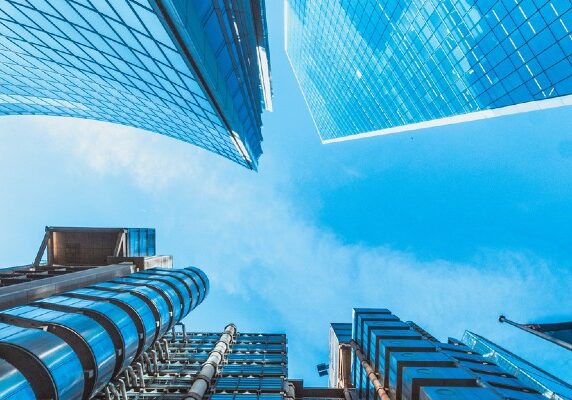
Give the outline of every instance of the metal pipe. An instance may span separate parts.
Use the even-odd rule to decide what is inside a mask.
[[[147,373],[152,374],[152,364],[148,354],[147,353],[143,353],[143,358],[144,362],[143,363],[147,372]]]
[[[199,373],[196,377],[191,387],[189,394],[184,400],[202,400],[211,382],[217,371],[218,367],[223,360],[225,354],[228,350],[236,332],[236,327],[234,324],[230,324],[225,327],[224,332],[216,343],[202,367]]]
[[[109,383],[107,386],[107,387],[111,393],[113,397],[113,398],[118,399],[120,398],[120,394],[119,393],[115,387],[112,383]]]
[[[124,373],[123,373],[126,384],[128,387],[132,387],[131,376],[130,378],[129,373],[126,368],[126,371],[125,369]]]
[[[120,387],[121,398],[125,400],[128,400],[127,392],[125,382],[124,383],[123,379],[118,379],[119,389]]]
[[[162,341],[164,345],[164,348],[165,360],[169,360],[170,357],[169,344],[167,340],[168,339],[163,339]]]
[[[146,387],[145,386],[144,374],[143,365],[139,362],[137,362],[136,365],[139,376],[139,386],[142,388]]]
[[[157,353],[158,353],[158,357],[160,361],[165,361],[165,357],[164,354],[163,349],[161,346],[161,345],[160,341],[156,341],[154,344],[154,348]]]
[[[127,373],[130,378],[131,384],[133,387],[137,387],[139,386],[137,376],[135,373],[134,368],[133,370],[132,366],[128,366],[126,370]]]
[[[356,356],[359,360],[361,365],[365,370],[370,381],[374,387],[375,391],[379,397],[383,400],[390,400],[390,398],[377,377],[374,371],[366,360],[359,346],[356,342],[352,340],[349,345],[354,349]]]
[[[283,389],[285,393],[284,397],[288,399],[290,399],[294,400],[296,396],[295,395],[295,389],[294,385],[290,382],[289,381],[285,381],[283,387]]]
[[[183,339],[183,343],[187,343],[187,339],[186,326],[182,323],[180,322],[175,325],[177,326],[181,326]],[[174,339],[175,341],[175,336]]]
[[[569,343],[554,337],[543,332],[532,329],[523,324],[519,324],[508,319],[504,315],[500,315],[498,319],[502,324],[503,322],[516,327],[522,330],[530,333],[560,346],[572,352],[572,344]]]
[[[151,353],[151,357],[153,364],[153,374],[157,374],[159,369],[158,362],[157,352],[155,350],[151,350],[150,353]]]
[[[347,388],[351,387],[351,347],[346,343],[341,343],[338,347],[338,366],[337,387],[339,388]]]
[[[352,400],[352,397],[349,391],[348,387],[343,387],[344,399],[347,400]]]

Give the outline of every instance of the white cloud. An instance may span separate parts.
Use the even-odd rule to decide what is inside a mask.
[[[388,307],[402,318],[414,320],[442,339],[447,335],[459,336],[465,328],[518,344],[527,338],[518,337],[509,327],[499,327],[496,317],[501,311],[517,320],[533,320],[551,314],[550,310],[572,310],[572,298],[560,288],[572,286],[572,274],[530,254],[508,250],[492,250],[464,263],[455,263],[442,260],[422,261],[410,252],[399,251],[386,247],[369,247],[341,242],[334,234],[299,216],[295,199],[289,193],[287,171],[269,161],[264,174],[257,175],[231,163],[179,142],[159,137],[145,137],[135,129],[88,121],[60,120],[47,126],[50,134],[65,153],[71,151],[79,162],[84,162],[99,174],[124,174],[144,191],[164,191],[164,196],[174,196],[169,225],[181,247],[188,250],[184,255],[206,270],[215,286],[224,289],[226,293],[248,298],[254,294],[265,303],[258,306],[275,310],[297,338],[308,338],[304,350],[317,354],[323,351],[328,322],[349,320],[352,306]],[[545,354],[544,361],[563,366],[571,361]],[[525,355],[535,354],[533,349],[524,349]],[[299,345],[291,345],[291,349],[299,349]],[[291,360],[298,356],[290,353]]]

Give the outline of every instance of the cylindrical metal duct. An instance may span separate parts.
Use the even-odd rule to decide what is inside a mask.
[[[77,289],[63,294],[66,296],[83,299],[103,301],[108,301],[124,310],[130,317],[136,326],[139,337],[139,347],[135,358],[152,345],[158,333],[158,326],[153,312],[149,305],[139,297],[126,293],[119,293],[89,288]]]
[[[166,282],[162,280],[148,277],[136,277],[135,274],[127,277],[113,279],[113,282],[122,283],[138,286],[148,287],[158,291],[164,298],[167,302],[169,308],[169,312],[171,316],[170,323],[168,329],[171,329],[174,324],[179,321],[183,313],[183,300],[182,296],[178,290],[172,286],[170,282]]]
[[[69,344],[80,360],[82,366],[81,371],[70,371],[70,374],[83,372],[85,381],[83,397],[88,398],[104,388],[112,378],[116,361],[113,343],[109,334],[100,324],[87,316],[45,309],[29,305],[16,307],[2,312],[0,316],[1,322],[25,328],[32,328],[45,329]]]
[[[113,280],[43,299],[36,303],[3,311],[0,320],[8,323],[0,323],[0,397],[19,396],[32,391],[37,398],[50,398],[57,400],[89,398],[97,391],[107,386],[112,377],[117,376],[201,302],[208,292],[208,280],[203,272],[195,267],[183,269],[151,269]],[[222,350],[221,345],[211,353],[212,362]]]
[[[81,399],[84,391],[84,378],[81,363],[78,356],[66,342],[57,336],[43,330],[22,328],[11,325],[0,323],[0,358],[12,365],[24,376],[33,390],[36,398],[41,399]],[[15,387],[8,387],[9,376],[5,376],[0,379],[2,388],[0,391],[9,395],[15,395],[14,390],[19,390],[22,384]]]
[[[189,297],[191,301],[190,309],[192,309],[202,302],[208,293],[209,289],[209,281],[205,274],[201,270],[193,267],[182,269],[176,269],[156,268],[139,272],[138,274],[167,275],[176,278],[185,283],[186,286],[189,287],[190,293]]]
[[[32,399],[36,397],[34,390],[26,378],[15,366],[4,360],[0,359],[0,399]]]
[[[124,283],[117,283],[110,281],[96,284],[90,287],[97,289],[107,291],[114,293],[128,293],[143,300],[149,307],[151,309],[158,328],[155,336],[154,341],[163,335],[167,330],[172,318],[169,311],[169,304],[158,290],[148,287],[140,286],[136,286]]]
[[[98,300],[88,300],[60,295],[62,296],[54,296],[35,302],[35,306],[63,312],[83,314],[95,320],[103,326],[110,335],[114,345],[116,354],[116,364],[114,372],[115,377],[128,366],[135,357],[138,349],[139,335],[135,324],[129,315],[119,307],[108,301]]]

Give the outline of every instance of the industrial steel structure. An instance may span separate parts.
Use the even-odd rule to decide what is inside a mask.
[[[452,338],[446,343],[441,342],[414,323],[402,321],[386,309],[355,308],[353,312],[353,322],[349,324],[332,324],[330,332],[330,353],[330,370],[336,374],[330,377],[330,386],[340,388],[355,388],[358,400],[445,400],[462,399],[497,400],[506,399],[517,400],[568,399],[567,392],[562,391],[567,385],[561,381],[553,382],[547,379],[541,382],[524,373],[515,363],[506,363],[506,354],[495,354],[489,341],[487,347],[483,345],[486,341],[481,340],[476,343],[474,333],[464,339],[469,345]],[[351,338],[346,334],[351,325]],[[536,367],[535,372],[542,371]]]
[[[101,392],[116,392],[109,385],[111,380],[124,376],[133,376],[140,362],[139,371],[150,362],[156,362],[157,352],[162,359],[169,350],[161,340],[166,333],[173,330],[187,314],[203,301],[208,292],[208,280],[202,271],[192,267],[183,269],[151,269],[49,297],[29,304],[0,311],[0,392],[3,399],[35,398],[40,399],[89,399]]]
[[[88,399],[99,396],[110,397],[124,386],[146,372],[141,368],[156,364],[168,354],[166,332],[175,335],[175,329],[186,331],[180,321],[204,300],[209,290],[209,281],[204,273],[196,268],[173,269],[171,256],[156,256],[155,251],[155,230],[143,228],[89,228],[47,227],[34,262],[26,266],[3,269],[0,275],[0,399]]]
[[[234,324],[228,324],[221,333],[189,331],[182,320],[205,299],[209,290],[209,280],[198,268],[172,268],[172,257],[155,255],[155,230],[139,228],[90,228],[46,227],[46,231],[34,262],[29,265],[5,270],[1,277],[0,298],[0,400],[42,399],[65,400],[79,399],[118,400],[282,400],[323,399],[350,400],[342,389],[306,388],[302,380],[288,380],[287,348],[285,334],[241,333]]]
[[[47,226],[34,261],[30,264],[0,270],[0,309],[28,303],[32,301],[56,294],[154,267],[172,268],[172,256],[155,255],[155,230],[148,228],[118,228],[52,227]]]
[[[188,329],[182,320],[205,299],[209,291],[209,279],[196,267],[172,268],[172,257],[155,255],[155,230],[139,228],[81,228],[47,227],[34,264],[6,271],[0,286],[0,400],[91,400],[451,400],[456,399],[507,400],[566,400],[568,385],[560,381],[557,387],[546,373],[477,335],[467,332],[463,342],[453,339],[444,344],[413,322],[403,322],[386,309],[354,309],[353,323],[332,323],[330,329],[329,387],[306,387],[303,380],[289,378],[286,334],[243,333],[231,322],[220,332],[200,332]],[[325,366],[321,364],[320,377],[324,374]],[[47,251],[47,262],[41,261]]]

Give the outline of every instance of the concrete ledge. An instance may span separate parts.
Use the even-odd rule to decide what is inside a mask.
[[[173,266],[172,256],[162,256],[159,255],[155,256],[133,257],[115,257],[111,256],[107,257],[107,262],[110,264],[116,264],[126,262],[132,263],[136,266],[137,270],[144,270],[154,268],[172,268]]]

